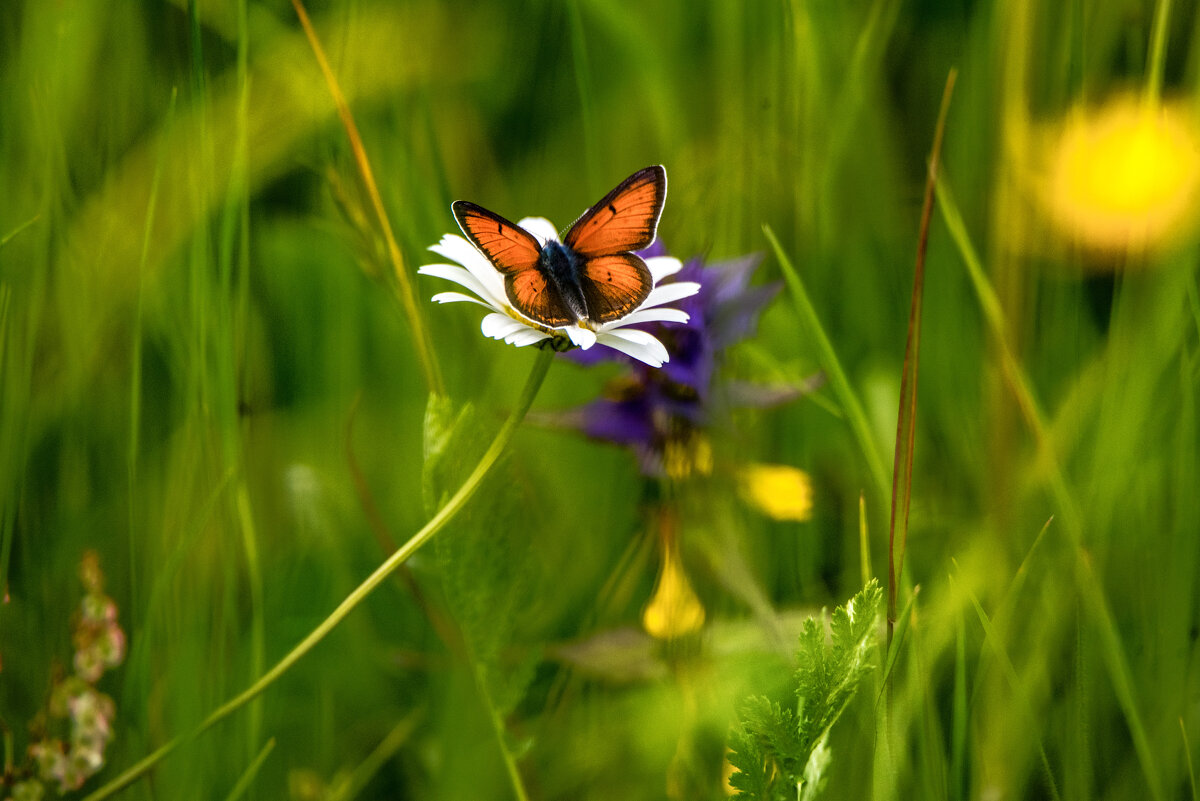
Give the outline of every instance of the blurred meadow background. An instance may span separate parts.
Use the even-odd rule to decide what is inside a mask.
[[[1196,230],[1200,159],[1200,14],[1192,1],[780,0],[776,3],[319,1],[306,7],[333,81],[287,0],[6,1],[0,7],[0,703],[5,763],[0,798],[567,799],[1009,799],[1194,799],[1200,716],[1197,578],[1200,574],[1200,312]],[[562,228],[629,173],[663,163],[670,185],[658,239],[672,255],[730,269],[742,280],[685,335],[661,329],[669,349],[703,345],[714,372],[696,387],[614,359],[590,365],[482,337],[479,307],[429,302],[452,285],[416,270],[444,259],[426,249],[455,228],[450,201],[467,198],[512,219],[542,214]],[[364,597],[354,590],[450,498],[494,440],[501,456],[447,525]],[[956,69],[927,239],[919,330],[910,316],[929,163],[944,85]],[[655,397],[642,411],[654,435],[620,446],[580,430],[611,401]],[[213,720],[209,716],[276,666],[349,597],[345,620]],[[920,333],[918,378],[902,392],[908,335]],[[537,398],[510,440],[501,426],[530,390]],[[910,482],[897,438],[914,421]],[[825,637],[827,613],[863,592]]]

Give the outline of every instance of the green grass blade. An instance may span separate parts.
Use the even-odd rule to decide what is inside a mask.
[[[967,594],[975,610],[986,637],[986,642],[991,645],[992,651],[1000,663],[1009,685],[1032,727],[1037,725],[1038,718],[1028,698],[1022,689],[1019,676],[1001,641],[995,628],[972,590],[964,584],[963,589]],[[1041,734],[1034,735],[1048,790],[1056,801],[1061,799]]]
[[[1170,12],[1171,0],[1158,0],[1153,23],[1145,92],[1148,102],[1157,102],[1162,93],[1163,75],[1166,54],[1166,41]]]
[[[1197,793],[1197,787],[1195,774],[1188,736],[1185,723],[1182,717],[1179,720],[1183,749],[1188,771],[1190,794],[1192,801],[1196,801],[1200,797]]]
[[[968,798],[967,770],[968,740],[968,721],[969,713],[967,683],[968,684],[964,620],[961,612],[956,615],[954,666],[954,681],[952,693],[952,711],[949,778],[949,798],[964,801]]]
[[[1050,487],[1061,514],[1063,525],[1073,548],[1077,579],[1091,608],[1102,642],[1102,650],[1112,685],[1127,722],[1151,797],[1158,801],[1163,798],[1161,783],[1149,737],[1137,707],[1132,672],[1100,581],[1092,569],[1090,559],[1083,546],[1083,529],[1080,511],[1068,488],[1059,460],[1053,450],[1043,412],[1033,393],[1030,381],[1013,353],[1003,310],[968,234],[964,221],[948,186],[940,179],[937,184],[937,196],[942,215],[967,269],[992,336],[998,346],[1006,381],[1016,400],[1039,449],[1039,456],[1047,469]]]
[[[35,215],[0,238],[0,247],[7,245],[11,240],[23,231],[31,226],[38,221],[40,215]]]
[[[270,738],[239,778],[226,798],[226,801],[236,801],[246,794],[262,766],[275,747],[276,739]]]
[[[819,318],[802,280],[770,227],[764,226],[764,232],[779,261],[805,331],[817,353],[818,360],[828,377],[832,389],[842,407],[865,460],[876,493],[880,503],[888,496],[889,484],[883,460],[867,420],[862,404],[852,388],[843,368]]]
[[[325,797],[325,801],[349,801],[359,795],[371,780],[380,770],[409,740],[424,717],[424,711],[419,709],[410,713],[399,721],[360,764],[338,785],[330,789]]]

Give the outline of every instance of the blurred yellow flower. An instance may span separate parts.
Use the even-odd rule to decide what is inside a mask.
[[[811,479],[804,471],[785,465],[753,464],[742,469],[740,486],[743,498],[775,520],[804,521],[811,517],[813,503]]]
[[[1180,104],[1149,103],[1131,94],[1117,98],[1097,109],[1076,109],[1052,135],[1048,150],[1047,179],[1044,194],[1048,212],[1065,233],[1080,244],[1104,251],[1147,248],[1163,244],[1184,233],[1195,222],[1200,185],[1200,136],[1189,112]]]
[[[702,432],[691,432],[690,436],[679,439],[668,439],[663,445],[663,470],[670,479],[681,480],[696,476],[711,475],[713,466],[713,454],[710,440]]]
[[[705,609],[693,590],[680,562],[674,538],[664,544],[660,571],[652,598],[644,610],[642,620],[645,630],[653,637],[664,640],[675,639],[699,631],[705,620]]]

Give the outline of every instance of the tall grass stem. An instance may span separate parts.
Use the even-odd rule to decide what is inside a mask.
[[[921,215],[901,383],[893,466],[889,528],[888,566],[887,633],[890,644],[895,623],[896,599],[907,541],[912,484],[912,474],[918,401],[919,362],[926,254],[941,150],[950,103],[957,74],[957,70],[951,69],[946,80],[929,157],[925,191]],[[899,533],[899,549],[895,546]]]
[[[817,358],[828,378],[831,387],[841,404],[867,465],[878,498],[882,499],[889,489],[883,459],[869,425],[862,404],[852,388],[840,361],[818,316],[802,280],[770,227],[764,225],[763,230],[779,261],[804,327],[817,351]]]

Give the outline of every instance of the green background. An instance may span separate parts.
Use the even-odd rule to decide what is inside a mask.
[[[1017,174],[1040,156],[1038,135],[1016,154],[1006,135],[1023,123],[1048,131],[1072,109],[1161,76],[1163,93],[1194,106],[1200,86],[1200,18],[1193,3],[1174,2],[1154,53],[1155,16],[1167,2],[1004,2],[425,2],[315,2],[308,10],[358,127],[450,398],[472,409],[448,475],[462,477],[513,405],[537,353],[480,337],[478,306],[427,303],[446,283],[414,274],[453,225],[449,202],[467,198],[511,218],[542,214],[562,226],[636,168],[664,163],[671,185],[659,236],[678,257],[765,253],[757,284],[784,277],[764,225],[796,268],[868,423],[868,440],[854,436],[842,397],[829,387],[772,411],[735,411],[712,426],[717,475],[674,488],[684,563],[709,616],[705,634],[676,649],[636,635],[657,565],[653,516],[665,490],[640,476],[631,454],[548,425],[547,413],[595,398],[620,367],[553,364],[527,423],[467,511],[260,699],[171,756],[125,798],[227,798],[244,777],[254,798],[315,798],[350,775],[359,798],[511,799],[502,753],[512,754],[531,798],[720,798],[724,738],[745,695],[787,697],[794,622],[886,575],[889,490],[872,475],[871,458],[891,466],[926,164],[947,72],[959,70],[943,147],[943,178],[965,223],[954,235],[936,210],[929,236],[909,546],[899,603],[910,610],[884,702],[882,669],[834,729],[827,798],[1189,798],[1200,719],[1196,658],[1200,512],[1196,247],[1188,237],[1159,252],[1098,255],[1060,242]],[[432,512],[422,460],[428,389],[337,108],[288,2],[7,1],[0,10],[0,541],[8,596],[0,611],[0,714],[18,764],[56,672],[69,664],[80,555],[97,550],[131,645],[127,661],[100,682],[118,708],[103,781],[194,724],[281,658]],[[719,378],[797,385],[826,365],[787,290],[766,311],[756,335],[726,354]],[[812,475],[816,507],[808,523],[773,521],[740,500],[732,475],[750,462],[788,463]],[[994,297],[1005,323],[998,339],[980,297]],[[864,494],[870,561],[860,559],[860,493]],[[982,295],[966,267],[972,249],[988,279]],[[579,642],[595,646],[588,666],[568,657]]]

